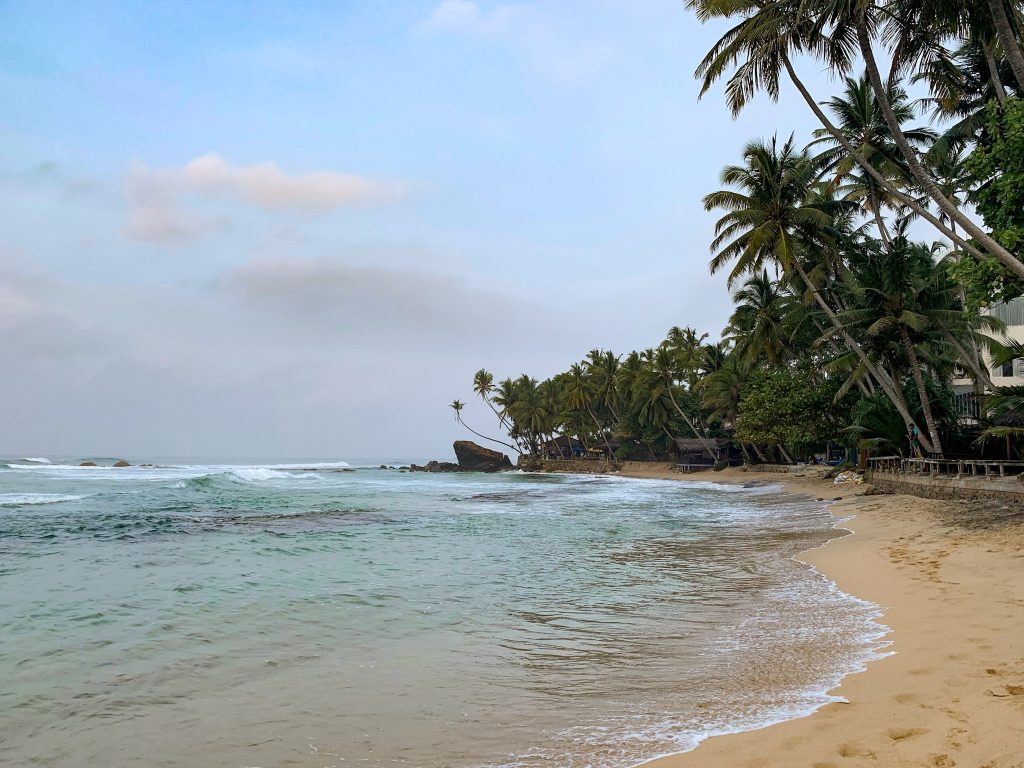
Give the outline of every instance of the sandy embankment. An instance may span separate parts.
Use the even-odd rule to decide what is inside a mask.
[[[688,476],[653,467],[624,473],[635,476],[739,482],[782,482],[790,490],[828,499],[843,496],[832,508],[836,515],[854,517],[843,526],[855,532],[801,556],[835,581],[844,591],[882,605],[894,655],[870,664],[866,672],[849,676],[833,693],[849,701],[827,705],[811,716],[751,732],[709,739],[694,751],[651,761],[645,768],[830,768],[866,766],[997,768],[1024,768],[1024,511],[990,503],[941,502],[906,496],[863,496],[864,487],[834,486],[831,482],[778,474],[746,473],[737,470]]]

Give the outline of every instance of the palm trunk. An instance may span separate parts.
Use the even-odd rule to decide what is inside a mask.
[[[930,400],[924,382],[921,367],[908,332],[905,325],[900,324],[900,334],[903,345],[911,364],[913,376],[929,433],[935,452],[941,457],[943,453],[939,434],[932,413]]]
[[[692,421],[682,410],[675,399],[672,390],[672,383],[670,379],[667,388],[670,400],[678,413],[685,421],[698,440],[700,440],[703,446],[708,452],[713,461],[718,461],[717,453],[710,447],[710,442],[705,435],[698,431]]]
[[[880,207],[875,200],[873,207],[873,213],[880,237],[883,242],[887,247],[891,246],[891,239],[880,210]]]
[[[504,429],[511,434],[511,431],[507,423],[505,416],[495,408],[492,401],[487,396],[482,396],[484,400],[498,419],[503,429]],[[514,448],[521,456],[523,452],[518,448]]]
[[[820,122],[833,137],[854,159],[862,168],[896,199],[930,223],[941,233],[950,238],[954,243],[979,260],[983,260],[986,256],[981,251],[960,236],[926,208],[900,190],[877,170],[826,116],[798,76],[788,58],[784,56],[783,60],[791,80]]]
[[[998,69],[996,61],[989,42],[982,40],[981,44],[990,76],[990,80],[998,101],[1001,105],[1005,103],[1007,96],[1005,89],[999,77]]]
[[[552,438],[554,442],[557,451],[560,459],[564,459],[565,457],[563,453],[557,438]],[[571,449],[571,438],[569,438],[569,444]]]
[[[608,452],[608,456],[610,461],[614,462],[615,460],[605,429],[603,428],[588,404],[586,408],[591,417],[598,429],[598,432],[603,439]]]
[[[756,443],[751,443],[756,455],[761,462],[766,464],[769,463],[767,458]]]
[[[867,30],[863,9],[857,20],[857,31],[862,55],[865,61],[868,77],[893,138],[904,157],[914,179],[950,220],[958,224],[1008,269],[1018,276],[1024,278],[1024,264],[961,211],[957,206],[944,195],[920,161],[916,151],[908,142],[894,113],[881,79]]]
[[[1019,89],[1024,87],[1024,54],[1021,49],[1007,13],[1003,0],[988,0],[988,4],[993,20],[995,30],[1001,46],[1009,62]]]
[[[460,416],[458,416],[458,422],[469,431],[473,434],[485,440],[503,445],[522,454],[523,453],[513,446],[500,440],[486,436],[474,430],[466,424]]]
[[[788,464],[795,464],[795,462],[785,449],[785,448],[781,442],[776,444],[781,454]]]
[[[994,390],[995,388],[990,376],[985,368],[980,362],[976,353],[976,347],[973,354],[968,350],[947,330],[943,330],[943,334],[958,355],[971,370],[974,375],[976,386],[984,386]],[[973,340],[970,345],[974,347]]]
[[[812,293],[816,301],[828,317],[836,330],[843,338],[850,350],[854,352],[868,371],[892,402],[910,432],[912,426],[921,435],[897,386],[890,376],[872,361],[859,343],[846,331],[833,311],[814,287],[798,259],[794,259],[794,264],[807,289]],[[930,446],[925,449],[931,451]]]

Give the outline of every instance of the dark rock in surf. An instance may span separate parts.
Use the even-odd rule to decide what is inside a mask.
[[[514,466],[505,454],[488,449],[470,441],[454,441],[453,447],[458,461],[458,466],[461,471],[494,472],[512,470]]]
[[[89,461],[85,461],[80,463],[79,467],[96,467],[98,466],[95,462]]]
[[[409,471],[416,472],[431,472],[435,473],[442,472],[459,472],[461,467],[457,464],[449,462],[430,461],[424,466],[413,464],[409,467]]]
[[[130,467],[131,465],[130,463],[124,460],[120,460],[111,465],[115,468],[121,468]]]

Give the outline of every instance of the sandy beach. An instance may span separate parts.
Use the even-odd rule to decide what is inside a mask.
[[[865,495],[866,486],[837,485],[807,474],[746,473],[739,470],[682,476],[664,467],[637,468],[634,464],[622,474],[640,477],[712,480],[717,482],[782,483],[788,491],[836,501],[831,508],[853,533],[801,556],[849,593],[883,606],[892,654],[844,680],[832,693],[848,702],[827,705],[813,715],[750,732],[712,738],[690,752],[648,762],[652,768],[735,768],[873,766],[1016,768],[1024,766],[1024,511],[998,504],[938,501],[906,496]]]

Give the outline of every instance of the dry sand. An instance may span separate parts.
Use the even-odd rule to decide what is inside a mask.
[[[791,491],[829,499],[844,497],[831,507],[837,516],[854,516],[842,526],[855,532],[801,556],[835,581],[844,591],[882,605],[893,655],[872,663],[865,672],[849,676],[832,693],[849,701],[825,706],[813,715],[755,731],[709,739],[694,751],[651,761],[645,768],[855,768],[859,766],[910,766],[980,768],[1024,768],[1024,510],[995,503],[944,502],[905,496],[864,495],[865,486],[837,486],[816,477],[734,471],[682,476],[663,467],[638,468],[635,464],[622,473],[634,476],[738,482],[782,483]]]

